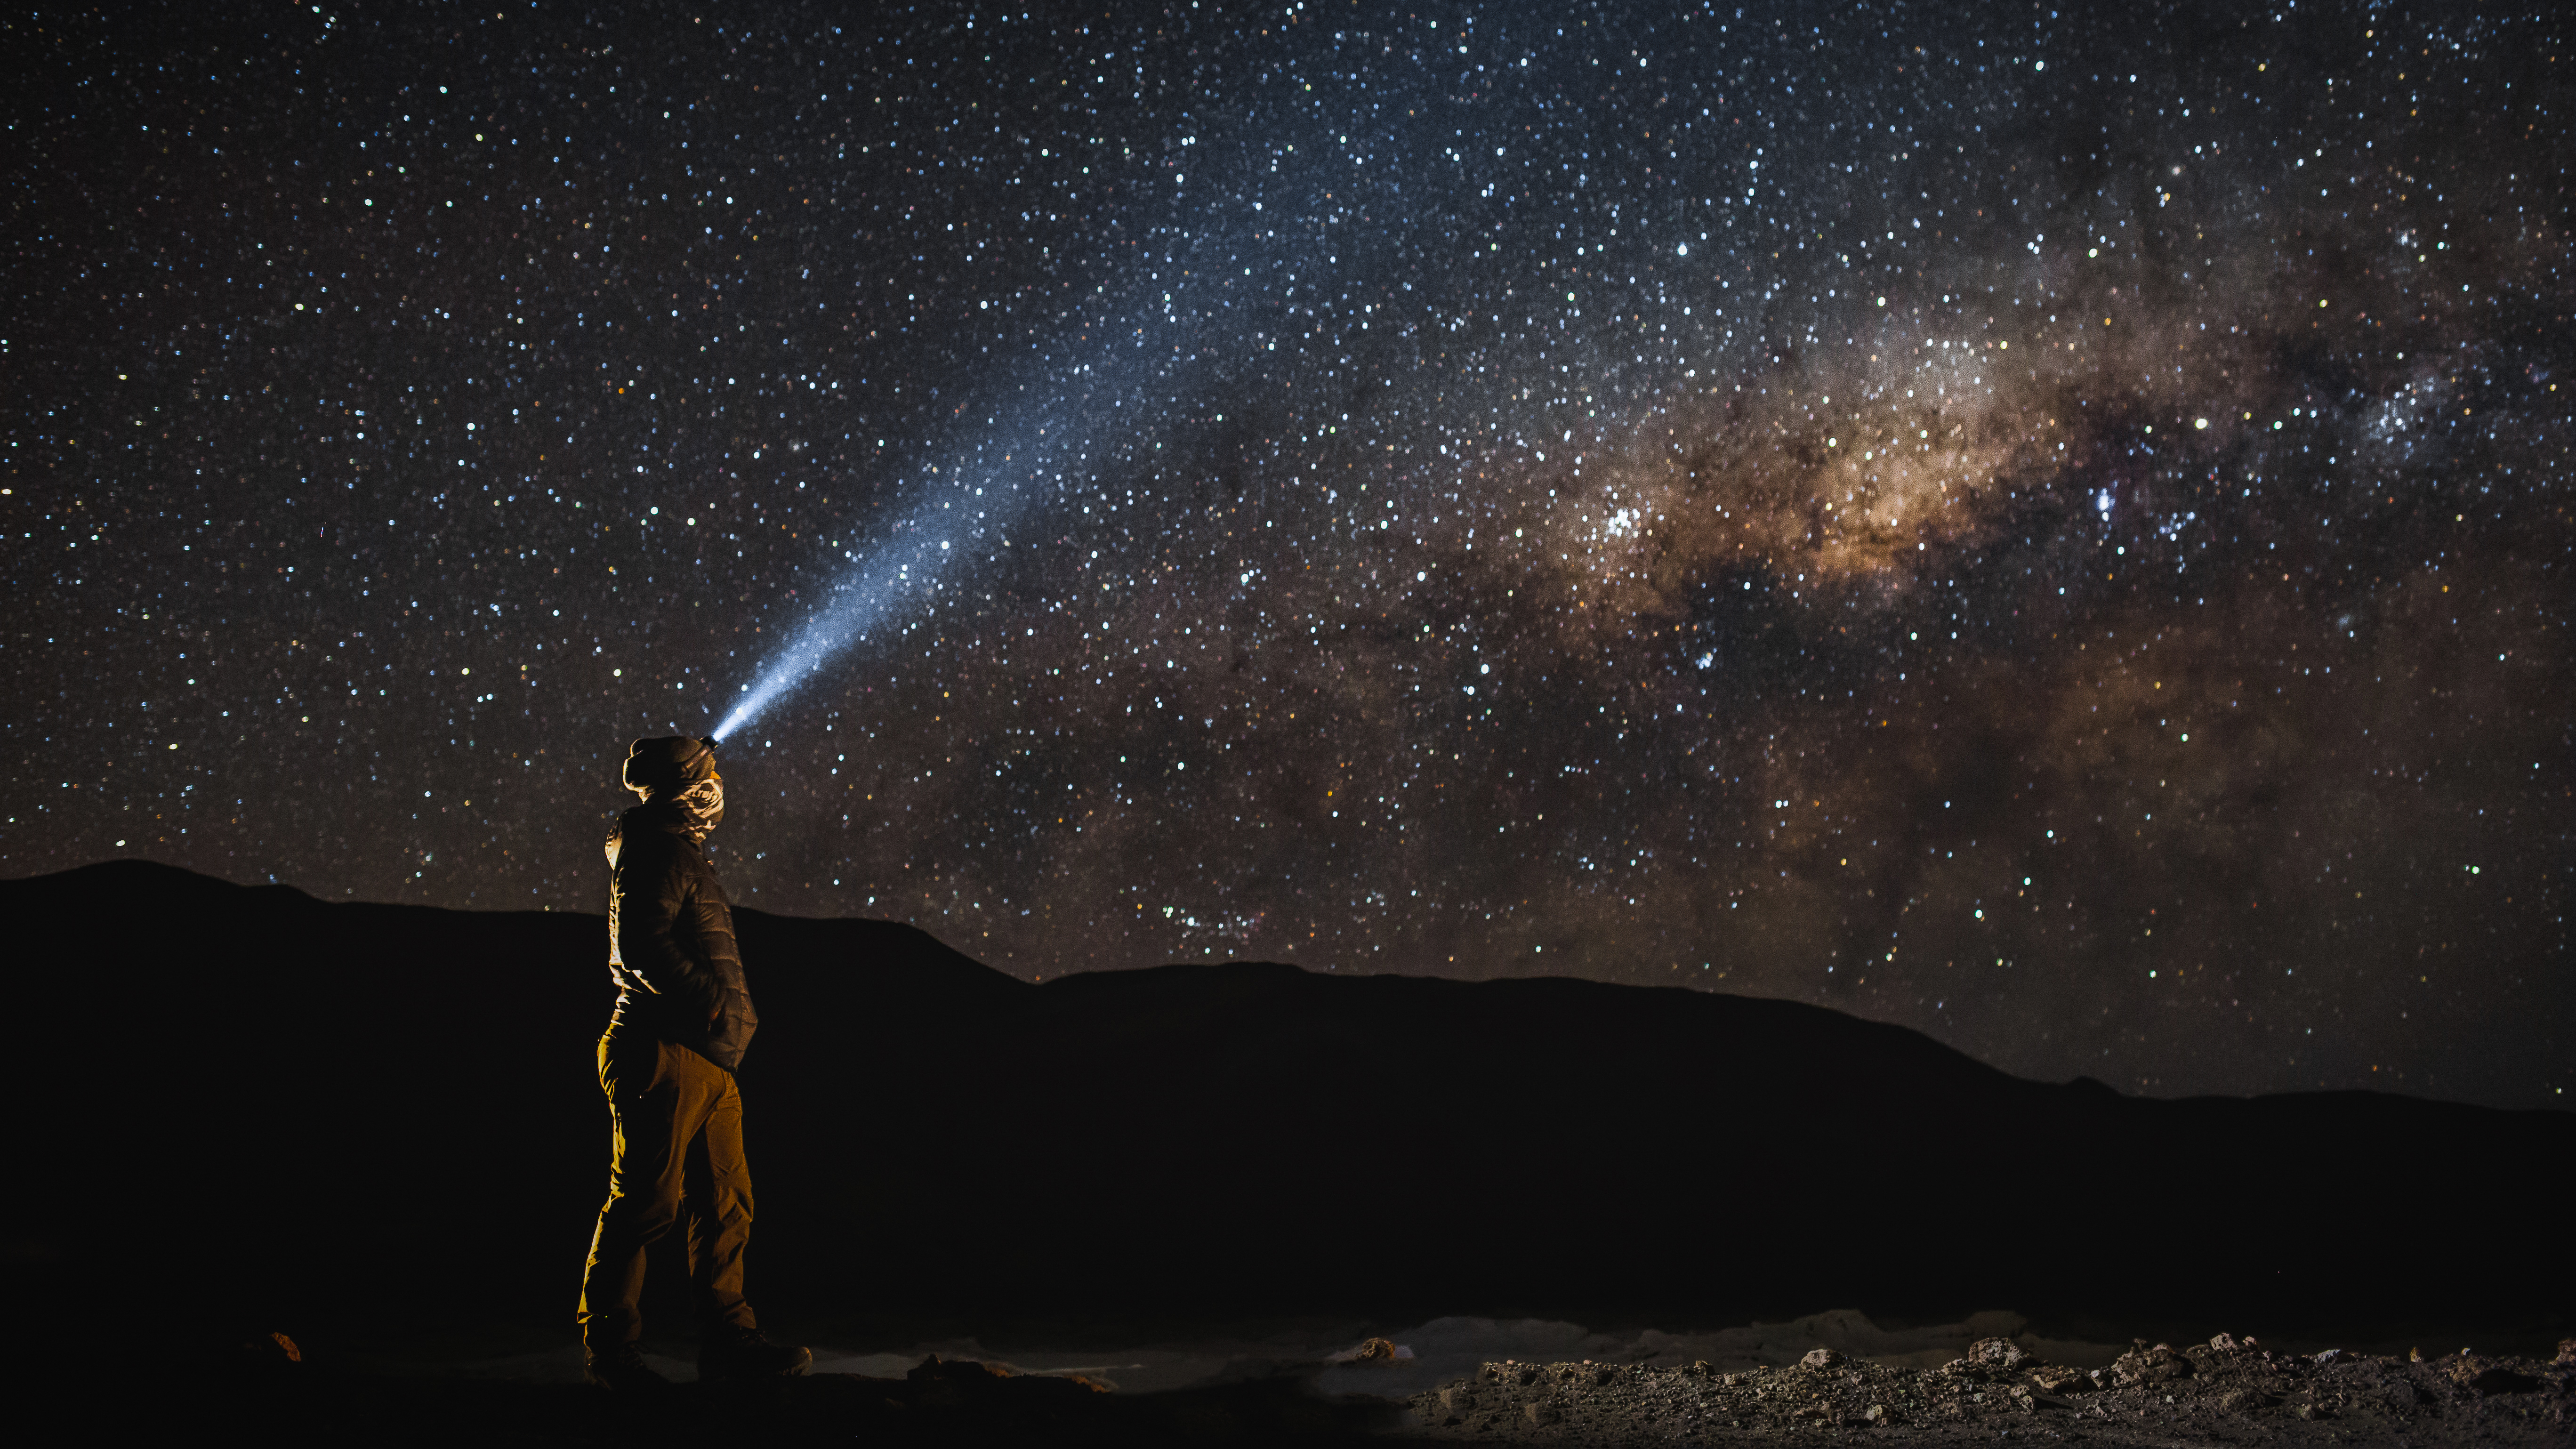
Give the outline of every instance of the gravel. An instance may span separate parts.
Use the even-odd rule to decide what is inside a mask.
[[[1980,1339],[1964,1356],[1936,1369],[1883,1366],[1818,1348],[1797,1365],[1740,1372],[1599,1363],[1487,1362],[1473,1375],[1407,1399],[1402,1434],[1447,1442],[1569,1445],[1770,1444],[1850,1439],[1893,1444],[1986,1444],[2002,1438],[2167,1446],[2264,1444],[2565,1445],[2576,1443],[2576,1339],[2561,1345],[2555,1361],[2488,1357],[2467,1350],[2434,1359],[2399,1359],[2331,1350],[2311,1355],[2275,1353],[2252,1340],[2221,1335],[2206,1345],[2137,1344],[2106,1368],[2083,1370],[2043,1362],[2005,1338]]]

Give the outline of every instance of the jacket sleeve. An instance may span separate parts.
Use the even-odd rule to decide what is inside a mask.
[[[635,860],[621,876],[620,931],[619,949],[626,970],[663,999],[674,1018],[696,1024],[713,1018],[726,996],[725,983],[701,950],[691,899],[696,876],[680,852],[657,843],[644,860]]]

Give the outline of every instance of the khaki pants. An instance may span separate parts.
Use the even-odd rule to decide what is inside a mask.
[[[743,1150],[741,1099],[733,1076],[686,1047],[644,1039],[602,1039],[598,1048],[599,1074],[613,1117],[611,1184],[586,1265],[578,1313],[586,1348],[598,1353],[641,1337],[639,1306],[649,1247],[668,1233],[685,1210],[693,1309],[704,1324],[752,1328],[756,1319],[743,1298],[744,1253],[753,1216],[753,1197]]]

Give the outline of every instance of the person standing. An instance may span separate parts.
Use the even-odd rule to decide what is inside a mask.
[[[610,974],[618,993],[609,1028],[597,1045],[598,1075],[612,1115],[611,1183],[587,1260],[578,1311],[588,1382],[613,1391],[649,1391],[668,1382],[640,1358],[640,1301],[648,1250],[684,1217],[693,1306],[701,1324],[701,1380],[795,1376],[811,1369],[811,1350],[769,1342],[743,1294],[744,1256],[753,1216],[752,1190],[743,1151],[741,1099],[734,1076],[757,1025],[723,890],[701,846],[725,815],[713,741],[675,737],[634,740],[622,771],[623,784],[644,799],[622,813],[608,837]]]

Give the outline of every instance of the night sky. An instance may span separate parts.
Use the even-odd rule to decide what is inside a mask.
[[[710,847],[740,904],[905,920],[1021,977],[1194,958],[1477,977],[1549,973],[1795,998],[1917,1028],[2010,1071],[2160,1094],[2368,1087],[2511,1105],[2565,1105],[2570,1075],[2571,658],[2567,33],[2545,8],[1167,4],[1099,7],[619,6],[183,6],[8,21],[5,559],[5,874],[137,856],[336,899],[598,911],[626,740],[725,724],[729,817]]]

